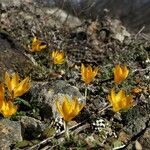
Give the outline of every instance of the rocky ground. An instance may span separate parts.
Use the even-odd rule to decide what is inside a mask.
[[[149,36],[142,34],[142,30],[137,33],[133,34],[128,33],[118,20],[113,20],[107,16],[100,22],[85,20],[81,20],[73,16],[69,16],[62,10],[55,8],[52,9],[32,3],[32,0],[26,0],[21,3],[17,3],[17,1],[1,1],[0,44],[0,79],[2,80],[4,71],[14,72],[18,72],[21,77],[31,76],[32,88],[20,98],[23,99],[28,103],[21,103],[17,114],[8,119],[4,118],[0,115],[0,149],[8,150],[11,149],[40,149],[44,150],[57,149],[102,149],[106,150],[113,149],[123,149],[150,150],[150,115],[150,86],[149,81],[150,73],[150,60],[149,56],[150,47]],[[123,85],[128,92],[137,86],[142,91],[134,96],[137,105],[128,111],[120,113],[114,113],[111,108],[102,111],[108,104],[107,96],[110,90],[114,86],[113,79],[113,66],[118,63],[127,65],[130,70],[129,76]],[[55,105],[55,100],[65,95],[72,96],[76,96],[87,105],[79,116],[70,123],[71,130],[73,135],[69,141],[64,139],[62,122],[59,115],[56,110]],[[81,63],[90,64],[93,66],[98,66],[100,70],[94,82],[89,86],[87,99],[85,102],[84,93],[84,84],[81,78],[80,69]],[[54,49],[64,50],[67,57],[66,64],[54,71],[49,54]],[[34,35],[46,42],[48,46],[45,50],[36,53],[30,52],[31,41]]]

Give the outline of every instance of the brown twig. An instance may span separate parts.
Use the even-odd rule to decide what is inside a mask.
[[[77,134],[82,131],[90,127],[90,125],[91,124],[87,123],[85,124],[84,124],[76,129],[74,132],[76,133],[74,134]]]
[[[103,108],[99,111],[97,112],[100,113],[101,113],[107,109],[111,107],[111,105],[107,105],[107,106]]]
[[[145,29],[145,26],[143,26],[137,33],[135,36],[135,40],[139,34]]]

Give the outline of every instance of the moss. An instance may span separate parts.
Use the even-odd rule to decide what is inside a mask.
[[[25,140],[22,141],[15,144],[14,148],[23,148],[34,145],[29,141]]]
[[[44,129],[46,130],[43,131],[43,137],[47,137],[45,138],[52,137],[55,133],[55,129],[52,127],[48,127]]]

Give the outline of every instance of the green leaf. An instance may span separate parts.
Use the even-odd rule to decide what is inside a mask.
[[[14,103],[16,104],[20,104],[18,105],[22,104],[31,108],[31,106],[29,102],[21,98],[16,98]]]

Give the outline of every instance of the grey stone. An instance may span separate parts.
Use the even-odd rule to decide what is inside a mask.
[[[16,6],[14,7],[19,7],[24,3],[25,4],[26,3],[30,3],[34,1],[32,0],[0,0],[0,3],[3,9],[7,9],[5,8]]]
[[[70,98],[70,99],[74,96],[76,96],[80,102],[85,103],[85,99],[76,87],[72,86],[65,81],[60,80],[56,80],[58,81],[46,82],[34,83],[33,87],[31,88],[30,92],[31,96],[32,94],[30,102],[35,104],[37,103],[38,107],[39,105],[41,110],[44,118],[48,118],[52,117],[52,113],[54,118],[58,116],[60,116],[59,115],[56,109],[55,103],[57,99],[61,102],[62,102],[64,96],[66,96]]]
[[[145,27],[145,28],[143,32],[150,32],[150,23],[149,19],[150,11],[149,12],[150,5],[150,1],[148,0],[138,1],[140,0],[121,0],[123,1],[117,0],[76,0],[72,1],[66,0],[56,0],[56,5],[57,5],[65,10],[70,14],[73,14],[78,16],[81,18],[85,18],[85,19],[89,18],[93,20],[96,19],[102,20],[102,18],[106,16],[106,14],[118,19],[122,21],[124,26],[132,32],[134,31],[138,32],[144,25]],[[46,0],[48,1],[50,0]]]
[[[147,128],[144,134],[144,135],[141,136],[139,140],[139,141],[142,146],[143,150],[149,150],[150,148],[150,128]]]
[[[16,143],[17,142],[22,141],[22,137],[21,126],[20,122],[16,121],[12,121],[8,119],[4,119],[0,120],[0,150],[9,150],[11,145]]]
[[[1,0],[0,3],[1,8],[2,6],[2,10],[10,10],[2,13],[1,20],[4,23],[1,25],[5,27],[9,28],[11,24],[12,26],[15,25],[16,19],[18,19],[17,25],[17,27],[19,23],[22,23],[22,27],[24,26],[24,22],[26,22],[30,28],[32,32],[36,32],[37,25],[35,25],[35,22],[39,24],[40,25],[42,21],[46,27],[62,27],[62,24],[64,24],[68,27],[75,28],[73,27],[80,26],[81,24],[81,20],[77,17],[70,14],[68,16],[68,13],[64,10],[57,8],[57,6],[53,7],[52,6],[53,5],[52,2],[50,7],[46,5],[44,5],[44,1],[42,1],[42,5],[39,1],[35,0]],[[35,19],[35,15],[40,16],[40,20],[36,18]],[[17,9],[17,15],[13,9],[11,8],[15,8],[16,11]],[[21,33],[26,32],[24,31],[20,31]],[[11,13],[8,12],[11,10],[12,9]],[[24,9],[21,8],[23,7]],[[25,10],[27,9],[28,11]]]
[[[145,107],[142,107],[137,105],[137,106],[134,107],[126,112],[122,114],[122,118],[125,123],[124,129],[128,134],[132,136],[132,137],[137,135],[139,133],[146,128],[147,125],[146,125],[149,119],[149,109],[146,109],[146,105]]]
[[[21,123],[23,133],[23,137],[30,136],[26,138],[28,138],[31,137],[29,138],[36,136],[34,137],[41,136],[39,135],[43,132],[44,128],[44,124],[40,121],[34,118],[26,116],[22,116],[20,121]]]

